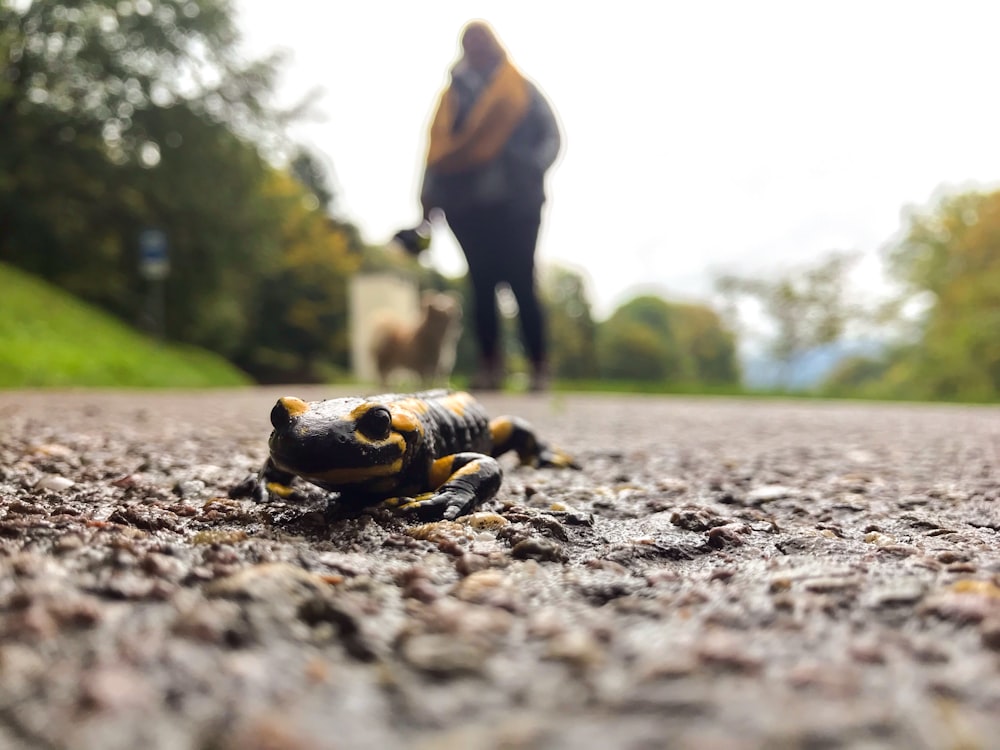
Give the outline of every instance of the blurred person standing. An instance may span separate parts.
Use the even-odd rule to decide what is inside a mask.
[[[444,215],[467,260],[474,307],[474,327],[479,353],[479,366],[471,384],[474,389],[493,390],[503,386],[504,367],[496,300],[496,286],[506,281],[518,302],[521,338],[531,366],[530,389],[537,391],[547,389],[549,379],[544,315],[535,286],[535,251],[544,200],[544,176],[559,152],[561,140],[553,110],[535,85],[524,77],[512,63],[492,28],[482,20],[468,23],[461,34],[462,56],[452,69],[450,83],[442,93],[432,121],[421,198],[424,220],[437,208]]]

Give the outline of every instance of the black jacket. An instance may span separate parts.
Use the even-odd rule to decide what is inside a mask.
[[[545,173],[555,160],[561,147],[561,137],[553,110],[537,87],[529,81],[531,99],[528,109],[501,152],[493,161],[460,173],[438,174],[431,168],[426,168],[421,195],[424,203],[448,213],[475,211],[479,207],[506,203],[516,210],[531,212],[539,210],[545,200],[544,183]],[[453,74],[453,89],[459,97],[456,127],[460,124],[483,87],[472,84],[457,67]]]

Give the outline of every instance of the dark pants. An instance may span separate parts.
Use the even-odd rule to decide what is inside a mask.
[[[475,330],[481,355],[486,361],[496,363],[499,358],[499,330],[495,288],[506,281],[517,300],[522,340],[529,360],[537,367],[546,361],[546,349],[543,312],[535,289],[534,256],[540,222],[540,209],[533,211],[515,210],[503,204],[447,214],[447,222],[466,256],[473,293]]]

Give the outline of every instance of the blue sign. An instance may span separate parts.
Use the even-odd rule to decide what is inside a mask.
[[[166,235],[163,231],[156,229],[146,229],[139,234],[139,272],[145,278],[151,280],[161,280],[166,278],[169,274],[168,244]]]

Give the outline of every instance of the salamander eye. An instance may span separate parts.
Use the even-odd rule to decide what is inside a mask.
[[[391,425],[391,415],[387,408],[381,406],[377,406],[370,409],[359,418],[357,422],[357,429],[366,437],[373,440],[382,440],[389,436]]]

